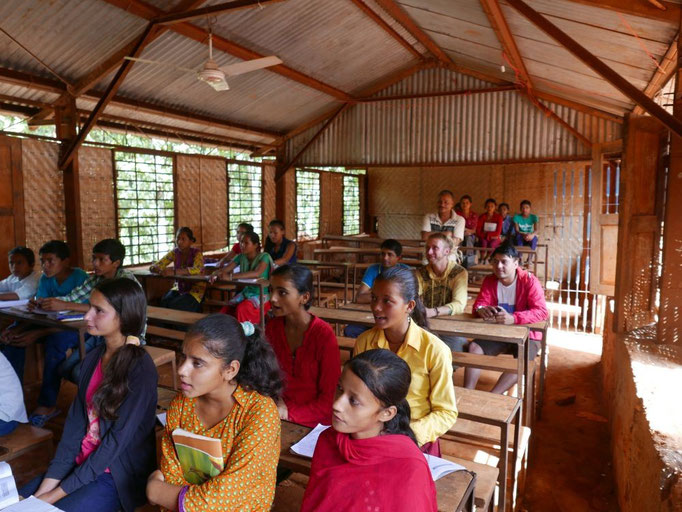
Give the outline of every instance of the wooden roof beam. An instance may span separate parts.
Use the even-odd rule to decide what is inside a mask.
[[[513,35],[509,27],[506,19],[500,7],[498,0],[480,0],[481,5],[506,55],[518,74],[520,79],[529,90],[533,88],[532,82],[520,52],[517,46]]]
[[[678,42],[679,32],[677,37],[674,39],[671,45],[662,59],[659,67],[657,67],[648,85],[644,90],[644,94],[652,98],[665,86],[675,73],[676,69],[678,53]],[[638,104],[633,110],[633,115],[640,115],[645,112]]]
[[[187,10],[180,12],[159,16],[151,20],[156,24],[169,25],[192,20],[198,18],[221,15],[225,13],[257,6],[261,7],[264,4],[270,4],[285,1],[283,0],[235,0],[202,8]]]
[[[642,92],[626,80],[555,25],[521,0],[505,0],[508,4],[515,8],[518,12],[548,35],[557,41],[576,57],[601,76],[614,87],[627,97],[644,108],[644,110],[657,119],[665,126],[678,136],[682,138],[682,122],[670,114]]]
[[[263,70],[275,73],[331,96],[342,101],[352,101],[351,97],[345,92],[283,64],[267,67]],[[102,0],[145,19],[151,21],[165,13],[156,7],[141,0]],[[263,55],[242,46],[223,37],[213,34],[213,48],[219,50],[244,60],[263,58]],[[170,26],[171,30],[203,44],[208,44],[208,35],[205,29],[187,22],[181,22]]]
[[[664,9],[659,8],[650,3],[642,0],[568,0],[571,2],[590,6],[634,16],[646,18],[670,23],[679,24],[680,16],[680,4],[659,0],[656,2],[662,5]]]
[[[359,8],[378,25],[394,39],[398,42],[417,58],[424,61],[427,58],[421,53],[391,26],[362,0],[350,0]]]

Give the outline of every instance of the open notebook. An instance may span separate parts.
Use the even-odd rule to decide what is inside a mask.
[[[291,447],[291,451],[297,454],[305,457],[312,458],[316,444],[321,433],[329,427],[319,424],[298,442]],[[425,454],[432,476],[435,481],[451,473],[462,470],[466,470],[466,468],[449,460]]]

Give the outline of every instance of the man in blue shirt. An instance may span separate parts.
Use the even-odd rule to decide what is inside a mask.
[[[410,267],[399,262],[402,255],[402,246],[396,239],[387,239],[380,245],[381,258],[381,262],[368,267],[363,276],[361,285],[356,297],[356,302],[362,304],[369,304],[371,300],[371,289],[375,280],[382,271],[397,265],[404,268]],[[348,325],[344,330],[344,336],[355,338],[370,328],[368,327],[356,325]]]

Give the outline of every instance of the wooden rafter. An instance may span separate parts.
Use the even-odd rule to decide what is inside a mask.
[[[345,92],[321,81],[311,77],[284,64],[264,68],[267,71],[279,74],[287,78],[324,93],[342,101],[349,101],[353,98]],[[156,7],[139,0],[104,0],[104,1],[145,19],[151,21],[165,13]],[[213,48],[245,60],[250,60],[264,57],[265,56],[238,44],[223,37],[213,34]],[[205,29],[187,22],[181,22],[169,26],[171,30],[203,44],[208,44],[208,35]]]
[[[509,27],[506,19],[500,7],[498,0],[480,0],[481,5],[502,47],[504,52],[517,72],[519,78],[530,91],[533,88],[531,80],[520,52],[517,46],[513,35]]]
[[[401,100],[429,98],[435,97],[467,95],[498,92],[514,90],[518,90],[521,86],[513,84],[495,87],[476,89],[471,89],[452,91],[441,91],[437,92],[386,96],[379,96],[364,98],[358,101],[358,103],[363,103],[380,102]]]
[[[416,57],[421,60],[425,60],[425,56],[421,53],[381,17],[362,0],[350,0],[359,8],[378,25],[385,31],[395,40],[398,42]]]
[[[591,149],[593,145],[592,141],[557,114],[550,108],[537,100],[534,101],[531,99],[535,106],[546,115],[558,123],[571,133],[574,136],[588,148]]]
[[[672,23],[678,26],[680,19],[680,4],[659,0],[659,2],[665,9],[658,8],[644,0],[568,0],[571,2],[600,8],[620,13]]]
[[[682,122],[667,112],[641,91],[635,87],[555,25],[521,0],[506,0],[512,7],[548,35],[557,41],[576,57],[596,72],[628,98],[644,108],[644,110],[657,119],[675,134],[682,137]]]
[[[678,36],[673,41],[653,75],[648,85],[644,90],[644,94],[652,99],[665,85],[671,79],[675,72],[678,58]],[[640,115],[645,112],[640,106],[636,106],[633,110],[633,115]]]
[[[156,24],[168,25],[182,22],[213,15],[214,16],[228,12],[259,6],[260,8],[264,4],[270,4],[285,1],[283,0],[233,0],[233,1],[206,7],[179,12],[160,16],[151,20]]]

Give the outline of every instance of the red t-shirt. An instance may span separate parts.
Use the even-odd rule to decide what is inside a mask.
[[[283,399],[288,409],[289,420],[302,425],[313,427],[319,423],[331,425],[332,406],[341,370],[339,347],[336,337],[330,325],[314,315],[300,346],[293,355],[286,339],[284,317],[276,317],[267,323],[265,333],[267,339],[273,348],[285,379],[285,388]]]
[[[230,250],[236,254],[241,254],[241,247],[239,242],[236,242]]]

